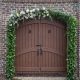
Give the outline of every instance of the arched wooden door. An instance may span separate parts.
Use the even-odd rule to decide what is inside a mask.
[[[66,73],[66,30],[65,26],[60,23],[57,21],[53,21],[53,22],[46,20],[37,20],[33,21],[33,20],[31,21],[25,21],[21,23],[20,23],[19,27],[16,31],[16,59],[15,63],[16,67],[16,73],[23,74],[37,73],[38,74],[42,73],[53,74],[61,72],[60,73],[60,74],[65,73]]]

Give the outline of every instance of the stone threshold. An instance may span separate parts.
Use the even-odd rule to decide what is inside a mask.
[[[12,80],[66,80],[66,78],[64,77],[14,77],[14,79]]]

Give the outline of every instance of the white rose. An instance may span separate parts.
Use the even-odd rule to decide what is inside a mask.
[[[27,14],[29,11],[29,9],[27,9],[26,12]]]
[[[15,14],[19,17],[20,16],[19,13],[17,13]]]
[[[37,11],[39,11],[39,8],[36,8]]]
[[[23,15],[26,13],[23,11],[21,11],[20,14]]]
[[[46,8],[44,7],[41,8],[44,10],[46,10]]]
[[[28,19],[28,16],[25,16],[26,19]]]
[[[49,14],[46,15],[49,16]]]
[[[34,12],[32,11],[34,10],[30,10],[30,13]]]
[[[43,18],[47,17],[45,16],[47,15],[43,15]]]
[[[11,14],[10,17],[13,17],[15,15]]]
[[[30,10],[31,13],[36,11],[34,10],[36,9],[34,9]]]
[[[12,24],[9,24],[9,26],[12,26]]]
[[[33,18],[33,15],[30,15],[30,18]]]

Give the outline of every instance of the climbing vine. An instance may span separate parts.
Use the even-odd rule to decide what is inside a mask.
[[[30,20],[34,20],[45,19],[53,21],[53,20],[57,20],[62,22],[66,24],[67,26],[67,32],[66,30],[67,36],[67,60],[66,58],[67,62],[67,80],[75,80],[76,76],[75,78],[76,63],[77,54],[76,52],[77,40],[76,42],[77,32],[76,28],[77,26],[77,21],[75,17],[71,15],[59,12],[55,12],[49,9],[42,8],[42,9],[37,8],[35,9],[31,9],[33,10],[28,9],[24,11],[16,11],[12,13],[14,14],[11,14],[7,25],[7,42],[6,40],[7,44],[7,48],[6,61],[6,76],[7,80],[12,80],[13,76],[14,78],[15,72],[15,68],[14,64],[15,56],[15,45],[16,47],[15,40],[16,42],[16,37],[15,30],[16,32],[16,27],[20,27],[18,25],[19,21],[26,20],[24,19]]]

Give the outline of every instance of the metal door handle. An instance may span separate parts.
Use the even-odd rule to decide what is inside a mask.
[[[42,54],[42,49],[40,44],[36,45],[37,47],[37,54],[39,57],[39,54]]]
[[[39,56],[39,49],[37,49],[37,56]]]
[[[40,54],[43,54],[42,48],[40,48]]]
[[[42,49],[40,48],[41,49],[37,49],[37,54],[39,57],[39,54],[42,54]]]

